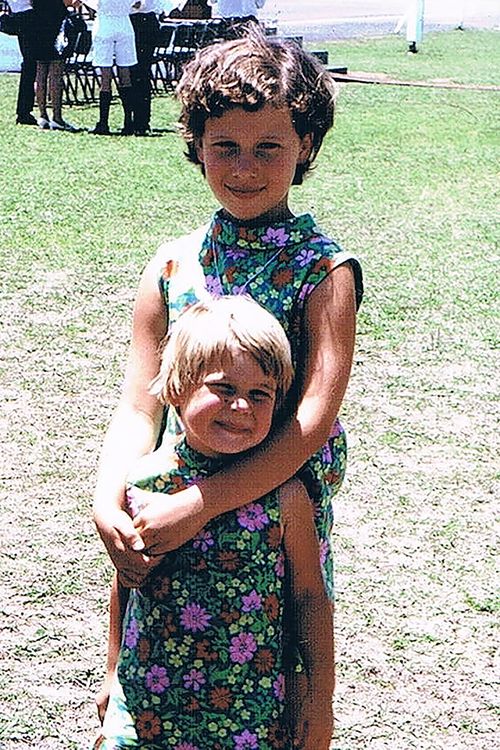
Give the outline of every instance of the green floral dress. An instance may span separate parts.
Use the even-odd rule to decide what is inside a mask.
[[[311,293],[335,268],[349,262],[354,272],[357,307],[361,303],[363,289],[361,268],[356,258],[320,232],[311,214],[305,214],[268,226],[252,228],[238,225],[220,211],[215,214],[209,227],[160,247],[157,256],[159,284],[164,299],[170,326],[188,305],[209,295],[248,294],[272,313],[281,322],[290,340],[294,365],[298,374],[304,357],[304,307]],[[333,562],[330,542],[333,520],[332,498],[338,492],[345,474],[347,450],[345,432],[337,419],[332,427],[329,440],[322,449],[312,456],[298,473],[315,505],[315,516],[320,545],[321,564],[328,594],[333,600]],[[178,428],[172,412],[166,421],[167,432],[174,433]],[[293,394],[289,408],[294,408]]]
[[[131,747],[140,750],[288,750],[289,742],[283,720],[284,680],[283,670],[284,556],[277,491],[212,521],[196,537],[167,558],[144,587],[132,591],[125,619],[118,671],[104,725],[105,742],[101,750]],[[354,270],[358,303],[363,293],[358,261],[320,233],[309,214],[269,227],[251,228],[239,227],[218,212],[209,227],[161,247],[156,257],[159,282],[170,326],[186,306],[205,296],[247,293],[278,317],[290,338],[295,365],[302,358],[304,305],[312,291],[339,264],[350,262]],[[333,572],[330,538],[332,522],[331,498],[340,486],[345,471],[346,447],[344,431],[336,421],[327,444],[299,471],[314,503],[323,573],[328,592],[333,596]],[[180,431],[172,411],[166,416],[165,437],[158,451],[140,460],[138,472],[130,477],[132,484],[154,491],[175,492],[200,477],[216,472],[222,466],[191,451],[181,440],[171,452],[172,436]]]
[[[285,564],[278,492],[274,491],[264,498],[216,518],[192,540],[167,557],[143,587],[131,591],[125,619],[116,680],[113,687],[103,729],[105,740],[101,750],[132,748],[143,750],[272,750],[288,747],[283,715],[284,699],[283,643],[284,579]],[[135,480],[134,485],[155,492],[175,492],[199,478],[215,472],[222,464],[194,452],[182,439],[165,453],[165,449],[138,463],[139,474],[151,474],[148,478]],[[164,468],[159,473],[155,461]],[[134,514],[140,509],[131,507]]]

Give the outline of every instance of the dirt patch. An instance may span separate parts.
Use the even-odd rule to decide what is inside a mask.
[[[456,750],[494,750],[498,736],[495,637],[498,602],[495,598],[495,467],[498,445],[491,418],[494,395],[491,354],[478,342],[469,359],[452,347],[441,353],[410,341],[406,350],[387,352],[382,343],[361,334],[343,418],[352,436],[348,481],[336,504],[337,677],[335,750]],[[133,292],[123,294],[123,282],[112,286],[104,279],[84,275],[40,277],[37,299],[22,290],[10,299],[2,391],[2,489],[0,531],[2,538],[0,673],[0,747],[4,750],[64,750],[88,747],[98,727],[92,699],[103,674],[109,565],[89,518],[98,449],[117,396],[128,337]],[[106,305],[90,291],[101,286],[106,290]]]

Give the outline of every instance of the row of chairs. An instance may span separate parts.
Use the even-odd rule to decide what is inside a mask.
[[[153,93],[158,95],[171,92],[180,76],[184,63],[193,57],[197,49],[220,40],[230,38],[236,34],[234,25],[224,19],[213,19],[206,21],[175,22],[171,21],[161,24],[151,67],[151,80]],[[90,29],[77,35],[72,53],[66,62],[63,80],[63,98],[66,105],[91,103],[98,100],[100,84],[100,73],[92,64],[91,52],[92,40]],[[91,27],[91,20],[87,25]]]
[[[223,19],[212,19],[208,21],[195,21],[179,23],[168,22],[161,25],[159,38],[154,54],[151,74],[153,90],[156,94],[169,93],[181,74],[183,65],[195,54],[196,50],[213,43],[230,38],[235,35],[235,24]]]

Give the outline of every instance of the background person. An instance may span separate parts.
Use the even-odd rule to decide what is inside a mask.
[[[93,65],[101,69],[101,85],[99,97],[99,121],[91,132],[96,135],[110,135],[109,115],[112,93],[113,66],[116,61],[119,82],[118,90],[124,113],[124,119],[121,135],[130,135],[134,134],[133,115],[133,92],[131,82],[130,68],[137,64],[134,31],[129,15],[131,8],[130,0],[99,0],[97,7],[97,13],[92,30],[93,42]],[[136,5],[141,6],[139,0]]]
[[[37,125],[37,120],[32,114],[35,98],[36,60],[36,39],[33,8],[31,0],[9,0],[9,5],[12,13],[16,15],[16,19],[18,26],[18,42],[22,58],[16,109],[16,123],[24,125]]]
[[[62,116],[62,104],[63,72],[64,62],[60,53],[56,50],[55,43],[68,7],[79,8],[81,4],[80,0],[32,0],[33,4],[35,35],[36,42],[35,51],[37,63],[36,80],[36,98],[39,110],[38,126],[43,129],[58,130],[76,132],[77,128],[64,120]],[[48,114],[48,96],[50,96],[52,112],[52,119]]]
[[[130,69],[133,94],[133,127],[135,135],[145,135],[150,129],[151,107],[151,66],[159,32],[159,25],[158,16],[165,10],[165,3],[160,0],[142,0],[141,5],[133,4],[130,14],[130,19],[134,30],[137,59],[137,64]]]

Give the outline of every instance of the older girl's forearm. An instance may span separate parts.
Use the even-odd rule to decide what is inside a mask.
[[[261,497],[294,476],[307,460],[326,442],[341,405],[348,383],[353,355],[356,322],[355,315],[354,286],[350,269],[341,267],[316,289],[307,305],[305,325],[307,335],[304,350],[303,373],[299,375],[302,395],[296,413],[282,429],[247,457],[228,469],[198,484],[205,513],[212,517]]]
[[[270,439],[248,456],[238,461],[229,468],[199,482],[198,486],[206,514],[211,517],[236,508],[263,496],[293,477],[303,465],[327,440],[335,416],[318,413],[315,418],[314,409],[308,400],[304,400],[299,408],[297,415]]]
[[[124,491],[127,475],[134,461],[154,448],[156,439],[159,429],[159,419],[151,415],[134,410],[127,406],[120,406],[116,413],[106,435],[101,452],[98,474],[94,498],[94,517],[98,525],[101,518],[107,516],[109,511],[124,510]]]

